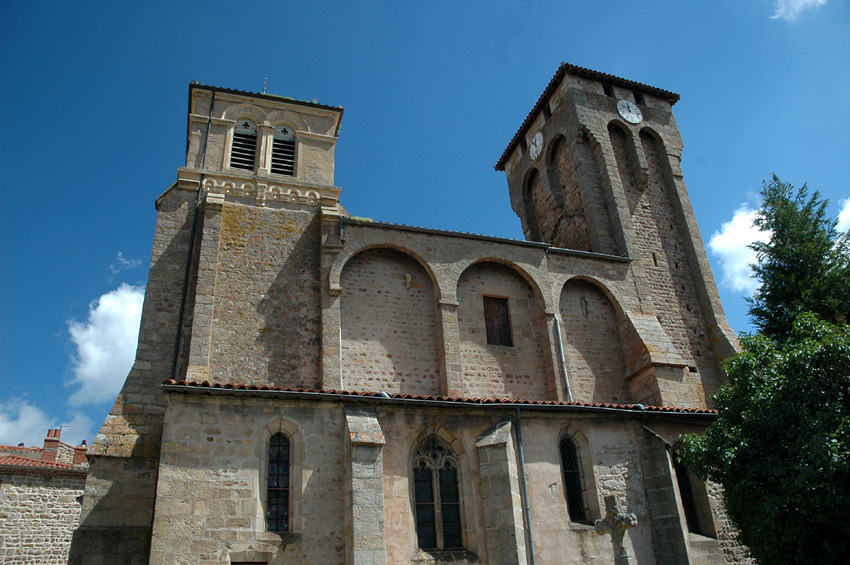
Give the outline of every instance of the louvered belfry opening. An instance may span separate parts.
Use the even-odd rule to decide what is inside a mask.
[[[293,128],[286,126],[277,126],[275,128],[272,151],[271,172],[275,174],[294,176],[295,168],[295,138]]]
[[[257,129],[256,124],[249,120],[240,120],[236,125],[233,135],[233,140],[231,149],[230,168],[233,168],[253,171],[255,168],[255,162],[257,143]]]

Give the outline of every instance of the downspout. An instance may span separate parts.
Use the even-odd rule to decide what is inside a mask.
[[[342,352],[342,348],[343,344],[342,337],[342,325],[340,321],[339,328],[339,375],[340,389],[345,390],[343,379]]]
[[[193,250],[196,237],[196,228],[202,196],[205,166],[207,154],[208,143],[210,135],[211,125],[216,92],[214,87],[211,92],[211,99],[206,132],[202,161],[201,174],[199,179],[196,199],[190,233],[185,272],[178,316],[177,333],[175,341],[174,352],[171,371],[172,379],[179,380],[176,373],[178,362],[182,333],[182,328],[184,317],[186,300],[192,260]]]
[[[573,402],[573,397],[571,391],[565,359],[560,323],[558,316],[556,313],[554,317],[555,321],[556,335],[558,343],[559,360],[565,384],[568,401]]]
[[[521,430],[521,410],[517,406],[516,413],[516,428],[518,449],[519,461],[519,472],[521,480],[523,507],[523,514],[525,523],[526,541],[528,549],[528,555],[531,565],[536,565],[533,541],[533,535],[529,509],[527,484],[525,471],[524,458]]]

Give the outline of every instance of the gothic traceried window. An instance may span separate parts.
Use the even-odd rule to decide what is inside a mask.
[[[257,144],[257,126],[253,121],[245,119],[237,121],[233,134],[230,161],[230,168],[240,169],[253,171],[255,167]]]
[[[579,460],[576,446],[572,439],[568,437],[564,437],[560,443],[560,452],[562,467],[564,486],[564,491],[568,509],[570,520],[576,522],[587,522],[587,514],[584,503],[583,494],[582,480]]]
[[[418,544],[421,549],[450,549],[463,547],[459,486],[458,461],[449,446],[442,440],[432,435],[424,440],[415,454],[413,465],[413,475],[416,529],[418,538]]]
[[[267,510],[267,528],[269,532],[289,532],[290,480],[290,442],[288,437],[282,433],[276,433],[269,439]]]

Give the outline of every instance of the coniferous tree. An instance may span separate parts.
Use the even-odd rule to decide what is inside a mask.
[[[752,298],[748,299],[750,317],[761,334],[781,342],[790,334],[795,318],[804,312],[813,312],[826,321],[836,323],[847,323],[850,315],[850,242],[846,233],[836,231],[836,222],[826,214],[827,203],[816,190],[810,197],[805,184],[798,190],[774,176],[764,184],[761,193],[762,201],[754,225],[771,234],[769,241],[753,243],[751,247],[757,252],[757,262],[753,267],[756,277],[761,283]]]

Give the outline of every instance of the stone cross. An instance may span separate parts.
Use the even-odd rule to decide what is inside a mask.
[[[604,497],[606,509],[606,517],[595,521],[595,531],[600,535],[611,534],[615,558],[614,565],[629,565],[631,561],[627,551],[623,543],[623,538],[627,529],[636,526],[637,519],[634,513],[626,513],[622,511],[615,496],[609,495]]]

